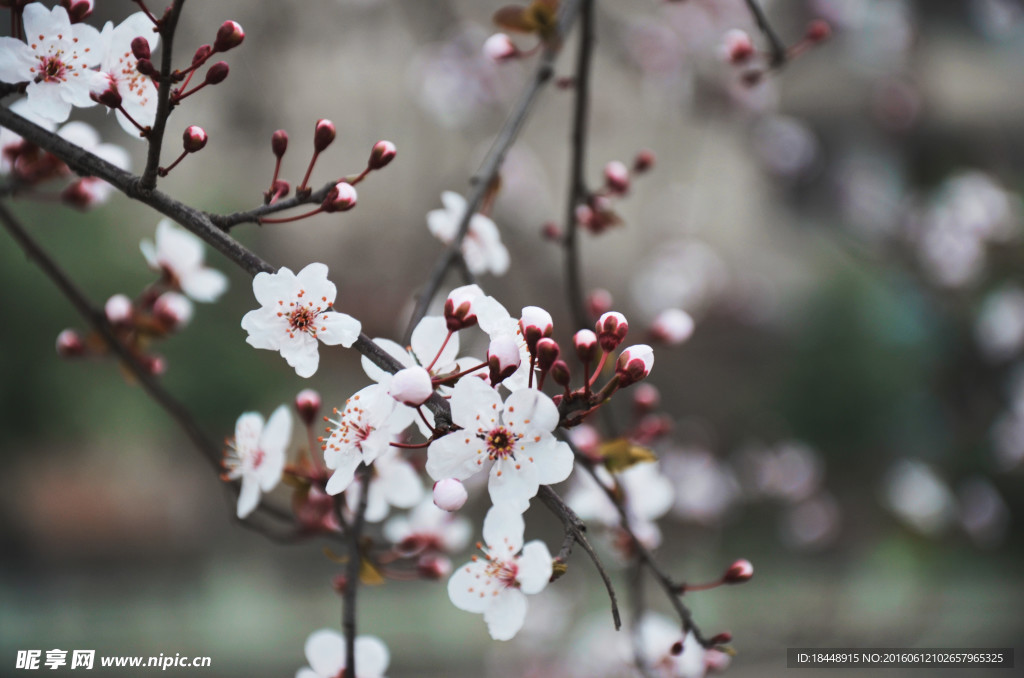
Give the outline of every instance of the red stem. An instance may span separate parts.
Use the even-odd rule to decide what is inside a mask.
[[[323,211],[323,207],[321,206],[307,213],[291,217],[275,218],[259,218],[256,222],[260,224],[273,223],[285,223],[292,222],[313,216]]]
[[[426,368],[429,373],[435,365],[454,333],[454,330],[449,330],[447,335],[437,353],[434,358],[431,362]]]
[[[296,190],[296,194],[301,193],[307,190],[307,184],[319,155],[319,151],[314,151],[313,155],[307,169],[302,182]]]

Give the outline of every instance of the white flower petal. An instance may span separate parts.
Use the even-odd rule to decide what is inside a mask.
[[[321,629],[310,634],[305,645],[305,654],[310,666],[317,675],[322,677],[335,676],[344,668],[345,660],[345,641],[342,635],[332,629]]]
[[[482,380],[471,376],[467,376],[461,379],[455,386],[450,403],[453,421],[465,429],[475,432],[481,428],[489,429],[497,422],[498,416],[503,406],[499,394]]]
[[[495,462],[491,469],[488,485],[491,500],[496,505],[507,506],[522,512],[528,509],[530,499],[537,494],[539,487],[538,472],[535,464],[527,462],[521,464],[509,459],[500,459]]]
[[[505,588],[497,595],[484,613],[484,619],[488,626],[488,630],[492,638],[496,640],[511,640],[522,627],[526,617],[527,603],[525,595],[516,588]]]
[[[280,480],[286,461],[286,450],[291,439],[292,429],[292,417],[289,408],[285,405],[281,405],[273,412],[263,429],[259,444],[265,455],[264,460],[258,470],[261,489],[266,492],[274,488]]]
[[[237,518],[244,519],[253,512],[259,503],[260,497],[260,490],[258,481],[254,478],[250,476],[243,475],[241,479],[241,487],[238,499],[237,510]]]
[[[413,466],[404,459],[397,457],[389,460],[384,466],[378,466],[383,494],[389,504],[401,508],[410,508],[418,504],[423,495],[424,490],[422,481]],[[378,462],[384,461],[383,456]]]
[[[486,575],[486,561],[481,560],[473,562],[468,562],[458,568],[453,574],[448,583],[448,590],[449,598],[456,607],[467,612],[482,613],[492,604],[497,582]]]
[[[260,308],[248,312],[242,317],[241,326],[248,334],[247,343],[258,349],[278,350],[281,345],[281,340],[285,335],[285,323],[270,310],[265,308]]]
[[[208,303],[216,301],[226,290],[228,286],[228,278],[223,272],[210,268],[202,267],[178,278],[183,292],[195,301]]]
[[[574,456],[570,447],[564,442],[556,440],[550,433],[540,433],[541,440],[529,448],[529,453],[533,458],[537,470],[539,483],[547,485],[555,484],[566,480],[572,472],[574,461]]]
[[[266,272],[257,273],[253,280],[253,290],[256,300],[263,306],[277,307],[279,301],[291,300],[297,290],[297,283],[293,272],[286,267],[282,267],[278,272],[273,274]],[[158,234],[158,248],[159,246],[159,232]]]
[[[374,338],[373,341],[382,349],[394,358],[404,367],[411,367],[415,365],[415,361],[406,349],[397,343],[391,340],[383,338]],[[365,356],[361,356],[361,364],[364,371],[369,378],[378,383],[382,383],[390,379],[391,373],[379,367],[371,361]]]
[[[453,478],[464,480],[487,466],[485,444],[467,431],[455,431],[430,443],[426,468],[427,473],[434,479]]]
[[[390,655],[388,648],[382,640],[374,635],[356,636],[355,645],[355,651],[356,667],[360,678],[382,678],[389,665]]]
[[[417,325],[412,334],[410,342],[413,353],[421,365],[427,366],[434,360],[448,336],[448,331],[445,319],[441,316],[429,316],[423,318]],[[435,363],[434,373],[439,368],[448,366],[455,361],[459,350],[459,343],[458,334],[454,333],[450,338]]]
[[[521,590],[526,594],[536,594],[543,590],[547,585],[552,574],[553,565],[551,555],[546,545],[538,540],[529,542],[523,547],[522,554],[518,561],[519,569],[517,577]]]
[[[315,338],[306,333],[298,333],[291,336],[283,335],[279,351],[289,365],[294,368],[298,376],[306,378],[311,377],[318,370],[319,358],[318,350],[319,344]]]
[[[523,547],[525,524],[522,513],[506,506],[494,505],[488,511],[483,522],[483,537],[492,554],[503,559],[509,559],[516,555]]]
[[[333,303],[336,297],[336,285],[327,279],[328,273],[328,268],[324,263],[315,262],[307,265],[296,275],[298,286],[308,294],[319,300],[323,301],[326,306]]]
[[[316,322],[318,326],[317,338],[326,345],[341,345],[346,348],[351,347],[359,337],[361,330],[361,322],[346,314],[335,312],[323,312],[317,317]]]
[[[328,468],[333,468],[334,472],[325,487],[327,494],[334,496],[343,492],[351,486],[355,476],[355,472],[362,460],[361,456],[354,450],[347,450],[332,456],[330,447],[324,457]]]
[[[505,412],[502,419],[508,423],[515,422],[516,429],[532,432],[550,432],[555,429],[559,421],[558,409],[547,395],[535,389],[523,389],[510,394],[505,403]]]

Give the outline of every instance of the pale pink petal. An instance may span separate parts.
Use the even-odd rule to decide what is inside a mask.
[[[258,505],[260,497],[260,490],[258,481],[254,478],[249,476],[242,476],[241,483],[241,487],[238,499],[237,510],[237,517],[242,520],[252,513]]]
[[[258,470],[261,489],[266,492],[272,489],[280,480],[286,461],[286,451],[291,439],[292,429],[292,418],[289,407],[281,404],[271,415],[263,429],[259,444],[265,455],[263,463]]]
[[[450,402],[453,422],[474,432],[481,428],[489,429],[496,423],[503,406],[499,395],[495,390],[480,379],[470,376],[461,379],[454,388]]]
[[[34,37],[41,35],[51,38],[60,33],[65,33],[70,36],[72,31],[72,26],[66,10],[58,6],[49,11],[42,3],[33,2],[26,5],[23,9],[22,18],[26,35]]]
[[[281,340],[284,336],[284,324],[276,314],[269,310],[262,308],[247,312],[242,318],[241,327],[249,333],[246,342],[255,348],[260,349],[278,350],[281,344]]]
[[[308,294],[327,305],[332,304],[336,297],[336,286],[327,279],[328,273],[328,267],[324,264],[316,262],[307,265],[295,276],[300,289],[304,290]]]
[[[322,678],[321,676],[311,669],[307,667],[299,669],[296,673],[295,678]]]
[[[328,468],[333,468],[334,472],[326,484],[326,493],[333,496],[345,491],[353,482],[356,470],[363,459],[355,449],[349,448],[339,451],[328,448],[325,452],[325,462]]]
[[[449,598],[456,607],[467,612],[482,613],[492,604],[497,584],[496,580],[486,576],[486,561],[481,560],[474,562],[467,562],[454,572],[448,583],[448,590]]]
[[[305,654],[310,666],[317,675],[324,677],[337,675],[344,668],[345,658],[345,641],[342,635],[332,629],[321,629],[310,634],[305,645]]]
[[[432,235],[447,244],[453,240],[457,231],[457,225],[451,218],[448,212],[444,210],[433,210],[427,213],[428,228]]]
[[[382,349],[394,358],[404,367],[411,367],[415,365],[415,361],[405,348],[391,340],[383,338],[374,338],[373,341]],[[381,383],[390,379],[391,373],[379,367],[365,356],[361,356],[361,365],[366,375],[375,382]]]
[[[204,267],[193,271],[178,278],[183,292],[196,301],[203,302],[214,302],[225,292],[228,286],[228,279],[226,275],[218,270]]]
[[[432,442],[428,448],[428,458],[426,464],[426,471],[433,479],[453,478],[465,480],[486,466],[486,452],[484,443],[466,431],[456,431]]]
[[[279,351],[289,365],[294,368],[298,376],[307,378],[316,373],[319,364],[318,343],[316,339],[305,332],[297,333],[290,337],[286,335],[282,336]]]
[[[293,297],[297,287],[294,273],[286,267],[282,267],[276,274],[265,272],[257,273],[253,280],[253,290],[256,300],[263,306],[278,306],[278,301],[289,300]],[[159,231],[158,233],[158,248],[160,248]]]
[[[537,494],[539,487],[538,471],[534,463],[520,463],[507,459],[502,459],[495,462],[491,469],[488,486],[491,499],[495,505],[507,506],[521,512],[526,510],[529,506],[529,500]]]
[[[417,472],[409,462],[399,457],[390,461],[387,465],[386,477],[383,473],[383,466],[380,479],[383,486],[383,493],[388,503],[399,508],[411,508],[419,502],[423,495],[423,484]]]
[[[359,337],[361,332],[361,322],[346,314],[335,312],[325,312],[317,316],[316,322],[318,326],[317,338],[327,345],[341,345],[346,348],[351,347]]]
[[[181,270],[187,270],[201,266],[204,257],[202,241],[197,237],[186,231],[177,227],[168,219],[163,219],[158,224],[156,234],[156,248],[161,258],[161,263],[173,269],[176,273]]]
[[[496,505],[491,507],[485,517],[483,525],[483,534],[484,540],[493,555],[502,559],[509,559],[516,555],[523,547],[525,525],[522,513],[506,506]]]
[[[441,196],[442,202],[446,211],[448,211],[456,221],[461,219],[467,208],[467,203],[464,197],[459,193],[452,191],[444,191]]]
[[[58,83],[42,82],[30,82],[26,90],[28,105],[26,110],[30,110],[32,114],[40,116],[57,123],[64,122],[69,116],[73,104],[64,100],[61,95],[62,85]]]
[[[488,630],[492,638],[496,640],[511,640],[522,627],[525,620],[527,608],[527,601],[525,596],[520,590],[513,588],[505,588],[497,595],[484,613],[484,619],[488,626]]]
[[[528,453],[533,457],[537,471],[539,483],[547,485],[555,484],[566,480],[572,472],[574,461],[574,456],[570,447],[564,442],[556,440],[550,433],[540,433],[541,440],[528,448]]]
[[[538,540],[529,542],[523,547],[522,554],[518,562],[519,569],[517,577],[521,590],[526,594],[537,594],[547,586],[552,573],[552,557],[546,545]]]
[[[527,432],[552,432],[559,423],[559,416],[557,408],[548,396],[535,389],[523,389],[510,394],[506,400],[503,420],[511,426]]]
[[[0,37],[0,81],[11,83],[27,81],[32,79],[32,74],[30,70],[35,63],[34,52],[25,42],[11,37]]]

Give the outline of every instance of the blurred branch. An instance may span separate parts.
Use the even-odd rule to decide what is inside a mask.
[[[550,486],[543,485],[539,488],[538,496],[547,507],[562,521],[565,531],[566,539],[559,553],[559,557],[564,563],[571,551],[571,545],[573,541],[579,544],[590,557],[602,579],[610,599],[612,614],[616,630],[621,627],[621,621],[615,589],[603,564],[585,536],[586,525],[578,516]]]
[[[368,501],[371,468],[362,463],[356,472],[356,481],[360,489],[359,503],[347,535],[349,539],[348,557],[346,581],[343,597],[343,612],[342,627],[344,632],[346,647],[345,675],[357,676],[355,645],[357,632],[356,619],[356,603],[362,563],[361,548],[361,541]],[[338,502],[342,501],[339,494]]]
[[[757,0],[745,0],[748,7],[755,20],[758,27],[768,41],[771,55],[769,63],[772,68],[780,68],[786,61],[786,47],[782,41],[774,30]]]
[[[173,83],[171,76],[172,68],[173,45],[178,21],[185,0],[174,0],[169,10],[160,20],[158,27],[161,40],[161,72],[159,81],[156,112],[153,126],[146,137],[149,145],[146,166],[138,183],[139,189],[145,192],[155,190],[163,138],[171,110],[170,95]]]
[[[139,361],[137,356],[118,339],[104,313],[92,304],[75,283],[35,240],[29,234],[4,204],[0,202],[0,222],[25,253],[55,285],[122,363],[152,399],[170,415],[218,474],[221,470],[222,447],[207,435],[186,407],[161,386]],[[263,513],[291,524],[295,521],[289,513],[271,505],[261,503],[259,507]],[[238,521],[247,527],[263,534],[276,541],[293,536],[273,532],[266,528],[242,521]],[[229,485],[236,498],[239,491],[238,483]]]
[[[487,156],[470,182],[472,187],[467,199],[466,211],[462,216],[456,236],[436,261],[425,286],[419,297],[403,337],[403,343],[408,344],[413,330],[426,313],[447,272],[461,256],[461,245],[468,232],[472,217],[480,207],[486,194],[497,176],[506,155],[525,123],[536,97],[553,75],[554,65],[561,43],[575,20],[583,0],[568,0],[564,5],[559,19],[557,35],[546,47],[530,81],[526,86],[505,122]]]
[[[589,323],[583,297],[578,244],[578,225],[575,215],[577,206],[584,200],[587,193],[585,170],[590,75],[594,37],[594,0],[582,0],[581,13],[581,30],[575,77],[575,95],[571,144],[572,152],[565,226],[566,231],[564,241],[567,292],[570,311],[577,329],[587,327]]]

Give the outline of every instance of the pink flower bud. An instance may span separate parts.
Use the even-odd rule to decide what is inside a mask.
[[[831,36],[831,28],[829,24],[822,20],[814,20],[809,24],[805,34],[807,40],[814,43],[821,42],[827,39]]]
[[[724,651],[713,648],[707,651],[704,656],[704,661],[705,667],[708,673],[719,673],[725,671],[731,663],[731,655]],[[728,636],[730,640],[723,640],[722,643],[730,642],[731,638],[731,634],[723,633],[719,636]]]
[[[651,328],[651,335],[654,340],[670,345],[678,345],[690,338],[694,329],[694,322],[691,316],[681,309],[665,309],[655,319]]]
[[[492,61],[498,63],[519,57],[519,51],[506,34],[502,33],[497,33],[490,36],[485,42],[483,46],[483,52],[486,57]]]
[[[282,129],[279,129],[274,132],[272,136],[272,149],[273,153],[277,158],[281,158],[287,150],[289,137],[286,131]]]
[[[445,478],[434,483],[433,490],[433,502],[437,507],[450,512],[459,510],[464,505],[468,498],[468,494],[461,481],[454,478]]]
[[[369,169],[378,170],[388,165],[396,156],[397,150],[395,146],[392,142],[385,140],[381,140],[374,145],[367,165]]]
[[[596,461],[600,461],[599,452],[601,441],[601,436],[594,427],[588,424],[583,424],[569,430],[569,438],[579,451]]]
[[[722,645],[731,642],[732,638],[732,634],[729,632],[722,632],[715,635],[708,641],[710,646]]]
[[[645,383],[638,386],[633,393],[633,400],[637,410],[641,413],[645,413],[649,412],[658,406],[660,402],[660,392],[654,385]]]
[[[92,14],[94,7],[94,0],[61,0],[60,5],[66,9],[71,23],[73,24],[82,22]]]
[[[151,49],[148,41],[144,36],[140,36],[133,39],[130,46],[133,54],[136,59],[142,59],[149,60],[151,57]]]
[[[574,213],[576,222],[581,226],[585,227],[589,227],[593,224],[595,217],[593,210],[588,204],[580,204],[575,209]]]
[[[100,202],[102,194],[96,190],[97,182],[102,181],[91,177],[85,177],[72,182],[62,190],[60,196],[62,202],[79,209],[86,209]]]
[[[731,29],[724,34],[719,48],[719,52],[723,60],[732,64],[741,64],[747,61],[753,56],[755,51],[753,43],[750,37],[745,31],[738,29]]]
[[[531,354],[535,354],[537,342],[543,337],[548,337],[553,331],[553,321],[551,315],[542,308],[535,306],[523,307],[520,322],[520,327]]]
[[[209,68],[205,77],[205,83],[211,85],[216,85],[223,81],[227,78],[229,71],[229,65],[223,61],[219,61]]]
[[[391,379],[388,392],[397,401],[408,406],[417,407],[423,404],[433,394],[433,386],[429,372],[424,367],[414,366],[397,371]]]
[[[213,48],[214,52],[225,52],[241,44],[245,36],[244,29],[236,22],[228,20],[221,25],[217,32]]]
[[[314,138],[314,150],[318,153],[324,150],[335,140],[336,134],[336,130],[335,126],[330,120],[324,119],[319,119],[315,125]]]
[[[417,570],[421,577],[430,580],[439,580],[448,577],[452,571],[452,564],[450,559],[444,556],[433,554],[423,554],[417,561]]]
[[[194,54],[192,61],[192,66],[203,62],[213,54],[213,48],[209,45],[201,45]]]
[[[312,389],[304,389],[297,394],[295,400],[295,408],[301,420],[308,426],[313,425],[316,419],[322,405],[322,400],[320,394],[316,391]]]
[[[633,167],[633,171],[638,174],[646,172],[654,166],[655,162],[655,155],[653,151],[647,150],[641,150],[634,159]]]
[[[517,341],[510,335],[499,335],[490,342],[487,359],[491,384],[496,385],[513,374],[519,369],[522,359]]]
[[[105,314],[109,322],[114,325],[122,325],[130,323],[133,317],[134,310],[132,301],[125,294],[115,294],[108,299],[104,307]]]
[[[607,289],[599,288],[590,292],[586,301],[588,310],[592,317],[598,317],[611,310],[613,299],[611,294]]]
[[[616,366],[616,373],[621,387],[626,387],[640,381],[648,376],[653,365],[654,359],[653,350],[649,345],[639,344],[627,348],[620,354]]]
[[[723,576],[722,581],[725,584],[737,584],[745,582],[752,578],[753,574],[753,565],[747,560],[741,559],[734,562],[728,569]]]
[[[322,204],[324,211],[329,212],[341,212],[350,210],[357,204],[357,193],[355,188],[350,184],[346,182],[339,182],[329,191]]]
[[[189,153],[195,153],[205,147],[208,139],[206,132],[199,126],[194,125],[187,127],[183,134],[183,146],[185,151]]]
[[[543,224],[541,228],[541,234],[545,239],[556,243],[562,239],[563,235],[561,227],[556,223],[552,221],[548,221]]]
[[[623,314],[613,311],[609,311],[600,316],[596,324],[596,331],[598,339],[602,349],[607,352],[613,351],[621,344],[628,332],[628,323]]]
[[[289,194],[290,190],[290,184],[284,180],[278,179],[273,183],[272,188],[269,194],[272,200],[280,200]]]
[[[628,192],[630,185],[630,181],[629,172],[626,166],[620,161],[612,161],[607,163],[604,169],[605,184],[609,191],[615,194],[622,195]]]
[[[568,387],[571,380],[571,372],[567,363],[562,360],[557,360],[551,365],[550,372],[551,377],[559,386]]]
[[[556,341],[548,337],[544,337],[539,340],[536,345],[537,365],[541,372],[547,372],[552,366],[558,358],[560,353],[560,347]]]
[[[59,356],[65,358],[78,357],[84,355],[86,351],[86,347],[84,341],[77,331],[70,329],[64,329],[58,336],[56,342],[56,349]]]
[[[473,305],[476,300],[484,297],[484,293],[479,286],[472,284],[454,289],[447,297],[444,308],[444,313],[448,330],[454,332],[477,324],[477,317],[473,309]]]
[[[148,77],[157,77],[160,73],[149,59],[139,59],[136,66],[139,73]]]
[[[573,338],[576,353],[580,360],[585,363],[591,363],[597,358],[598,340],[597,335],[591,330],[584,329],[577,332]]]
[[[90,96],[93,100],[102,105],[112,109],[118,109],[122,104],[122,97],[118,91],[116,85],[111,81],[106,89],[96,92],[92,92]]]
[[[140,358],[142,365],[150,375],[159,376],[166,372],[166,361],[162,356],[154,355],[147,355]]]
[[[155,301],[153,307],[153,313],[158,322],[169,332],[177,331],[185,327],[190,321],[193,315],[193,306],[189,299],[183,295],[175,292],[166,292]]]

